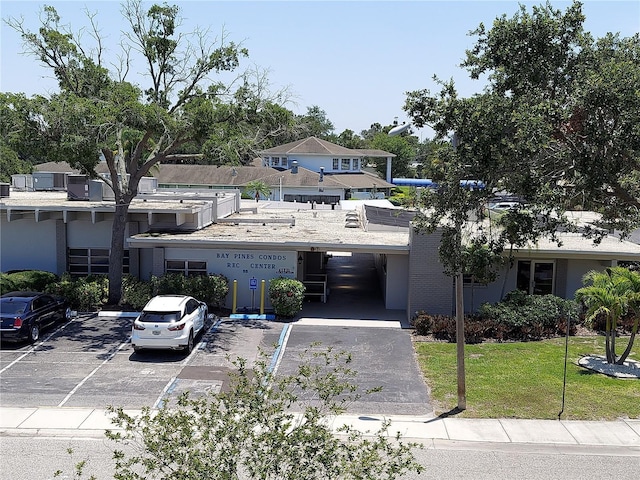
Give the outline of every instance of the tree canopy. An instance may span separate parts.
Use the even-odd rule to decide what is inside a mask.
[[[255,139],[256,135],[249,137],[242,129],[244,119],[265,107],[276,116],[266,113],[259,121],[266,128],[260,135],[265,138],[281,120],[278,110],[260,88],[245,75],[236,91],[215,77],[219,74],[236,70],[248,53],[245,48],[227,39],[225,34],[218,38],[211,38],[207,31],[182,32],[179,6],[153,5],[146,10],[140,0],[128,0],[121,6],[125,27],[122,39],[121,65],[112,72],[105,67],[103,45],[95,17],[89,15],[91,33],[96,45],[89,45],[63,25],[54,7],[45,6],[42,12],[40,29],[31,32],[19,18],[4,21],[21,34],[26,51],[52,70],[59,83],[59,91],[38,105],[36,116],[22,113],[23,99],[15,96],[9,109],[16,112],[25,128],[38,133],[40,153],[46,150],[48,160],[65,160],[72,166],[93,176],[100,157],[106,160],[110,174],[107,180],[114,192],[116,208],[110,254],[109,303],[118,303],[120,299],[125,227],[129,204],[136,195],[139,182],[158,162],[169,161],[189,148],[191,153],[212,153],[211,138],[219,137],[220,125],[224,121],[239,125],[224,154],[240,163],[247,155],[247,138]],[[144,64],[143,87],[126,80],[138,60]]]
[[[600,226],[628,233],[640,224],[640,35],[627,38],[611,33],[596,40],[582,27],[585,19],[580,2],[575,2],[563,12],[553,8],[550,3],[533,7],[530,12],[523,5],[513,17],[501,16],[488,28],[481,24],[472,34],[477,38],[462,64],[474,79],[487,78],[487,85],[483,92],[467,98],[460,98],[453,81],[439,81],[440,91],[434,95],[427,89],[408,92],[404,108],[418,127],[429,125],[435,130],[437,140],[455,139],[455,146],[443,144],[436,156],[439,160],[436,180],[448,194],[428,196],[429,206],[433,207],[430,226],[443,219],[461,216],[457,221],[464,222],[495,192],[505,192],[519,196],[528,206],[515,212],[522,228],[510,233],[510,240],[531,238],[558,230],[566,210],[591,210],[601,214]],[[483,180],[487,190],[470,193],[459,190],[459,181],[465,178]]]

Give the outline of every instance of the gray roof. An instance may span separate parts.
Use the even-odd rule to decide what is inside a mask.
[[[263,155],[294,155],[298,154],[317,155],[337,155],[364,156],[358,151],[349,149],[315,137],[309,137],[305,139],[292,142],[259,152]]]
[[[170,164],[159,164],[157,168],[152,169],[151,174],[158,179],[159,185],[180,185],[230,187],[242,188],[250,181],[262,181],[271,187],[279,185],[281,177],[283,186],[292,187],[318,187],[319,174],[298,166],[298,173],[294,174],[289,170],[279,170],[275,168],[258,166],[225,166]],[[394,186],[373,174],[364,172],[360,173],[347,173],[325,174],[323,182],[326,188],[390,188]],[[64,162],[49,162],[35,166],[37,171],[47,172],[80,173]],[[96,173],[104,173],[109,172],[105,162],[97,164]]]
[[[380,150],[359,150],[351,149],[314,137],[308,137],[308,138],[292,142],[259,152],[263,155],[273,156],[274,155],[321,155],[356,156],[361,157],[365,156],[378,157],[396,157],[394,154]]]

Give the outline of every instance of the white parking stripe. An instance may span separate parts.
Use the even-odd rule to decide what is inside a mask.
[[[50,339],[58,332],[62,330],[67,326],[73,322],[73,319],[68,322],[64,323],[61,327],[54,330],[41,341],[36,344],[32,345],[25,353],[6,366],[0,370],[0,374],[4,373],[4,372],[24,358],[34,352],[37,348],[41,346]]]
[[[62,407],[81,386],[87,381],[104,365],[108,362],[125,346],[130,342],[128,338],[127,341],[120,344],[117,349],[110,354],[105,360],[80,382],[72,389],[62,401],[62,402],[57,405],[58,407]]]

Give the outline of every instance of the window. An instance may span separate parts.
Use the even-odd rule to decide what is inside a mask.
[[[332,170],[336,171],[339,170],[339,159],[337,158],[333,158],[332,166]]]
[[[288,168],[288,158],[286,157],[281,157],[281,166],[287,168]]]
[[[207,275],[207,266],[206,261],[198,261],[176,260],[166,260],[165,273],[180,273],[187,276]]]
[[[347,158],[343,158],[342,160],[341,158],[341,170],[350,170],[351,168],[351,160]]]
[[[516,286],[518,290],[522,290],[530,294],[540,295],[553,294],[554,290],[554,262],[518,261],[517,270],[517,282]]]
[[[353,170],[357,171],[360,170],[360,160],[358,159],[353,159]]]
[[[110,250],[101,248],[69,248],[67,262],[69,273],[73,276],[100,275],[104,275],[108,274],[109,268],[109,256]],[[123,274],[129,274],[129,250],[125,249],[123,257]]]
[[[280,158],[278,157],[271,157],[271,165],[272,167],[279,166]]]

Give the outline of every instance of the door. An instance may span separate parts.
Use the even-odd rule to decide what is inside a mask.
[[[517,280],[517,288],[530,294],[541,295],[554,294],[554,287],[555,265],[553,261],[518,261]]]

